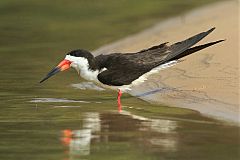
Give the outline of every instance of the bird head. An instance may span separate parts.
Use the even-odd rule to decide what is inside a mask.
[[[78,73],[80,73],[80,70],[83,68],[89,68],[91,63],[92,65],[90,66],[95,66],[92,64],[94,57],[90,52],[89,52],[85,50],[79,49],[78,50],[74,50],[66,54],[66,57],[54,68],[40,81],[40,83],[44,82],[44,81],[61,71],[63,71],[67,70],[71,67],[77,70]]]

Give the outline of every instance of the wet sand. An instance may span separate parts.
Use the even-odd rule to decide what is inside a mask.
[[[208,30],[212,27],[216,27],[216,30],[200,42],[200,44],[221,39],[226,39],[226,41],[212,47],[206,49],[184,58],[184,61],[170,68],[161,71],[157,74],[150,76],[147,81],[139,86],[133,88],[130,92],[133,96],[137,96],[149,102],[196,110],[205,115],[235,123],[240,123],[239,112],[239,96],[238,92],[239,86],[239,66],[238,61],[239,37],[239,6],[238,1],[223,1],[187,13],[171,19],[169,19],[139,33],[100,48],[94,52],[95,54],[117,52],[134,52],[160,43],[167,42],[174,43],[185,39],[200,32]]]

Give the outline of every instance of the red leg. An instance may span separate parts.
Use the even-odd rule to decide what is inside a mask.
[[[118,98],[117,96],[118,104],[118,111],[121,112],[122,108],[121,103],[121,99],[122,93],[120,89],[118,91]]]

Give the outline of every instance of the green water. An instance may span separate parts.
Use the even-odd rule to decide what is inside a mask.
[[[212,160],[239,159],[239,128],[219,121],[204,117],[194,111],[150,104],[126,94],[122,96],[123,111],[118,114],[115,92],[110,90],[99,91],[93,90],[80,90],[71,86],[83,82],[77,75],[74,70],[62,73],[50,79],[46,83],[39,85],[39,80],[55,65],[64,58],[65,52],[77,48],[94,49],[102,45],[138,31],[151,25],[155,22],[176,14],[182,13],[192,8],[206,3],[213,0],[200,1],[202,2],[190,0],[182,2],[174,0],[168,1],[101,1],[88,2],[84,1],[60,1],[56,2],[44,1],[33,1],[1,0],[0,5],[0,93],[0,159],[8,160],[59,159],[65,160],[82,159],[164,159],[195,159],[199,160],[206,159]]]

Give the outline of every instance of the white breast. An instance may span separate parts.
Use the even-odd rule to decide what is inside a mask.
[[[82,78],[83,78],[89,81],[94,81],[98,82],[97,75],[101,72],[98,70],[92,71],[94,70],[89,69],[89,64],[87,59],[83,57],[76,57],[69,55],[68,55],[64,58],[67,60],[71,61],[72,63],[71,62],[71,67],[75,68]]]

